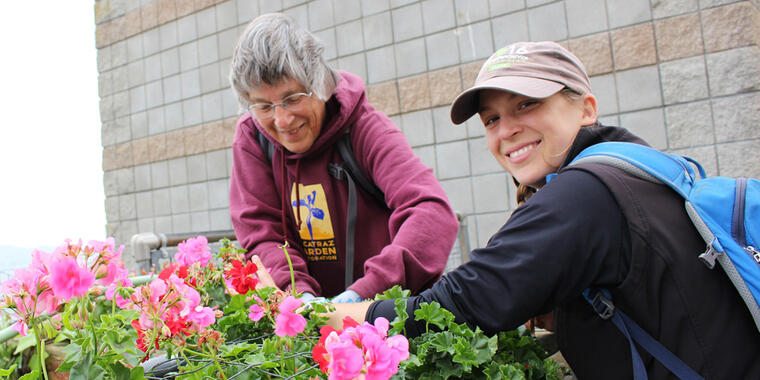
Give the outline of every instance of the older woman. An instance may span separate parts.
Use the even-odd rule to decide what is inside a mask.
[[[355,301],[373,296],[396,284],[418,293],[441,277],[459,225],[444,192],[431,171],[413,153],[404,136],[388,117],[368,103],[364,85],[358,76],[329,68],[324,59],[322,44],[309,32],[296,26],[292,19],[282,14],[265,14],[254,19],[242,34],[233,54],[230,81],[242,107],[248,111],[239,119],[233,145],[233,165],[230,187],[231,217],[237,238],[250,254],[258,254],[278,287],[285,289],[291,284],[287,258],[280,247],[286,242],[295,272],[295,287],[307,296],[336,296],[334,302]],[[374,183],[385,197],[379,202],[360,187],[352,194],[351,181],[347,182],[338,151],[340,140],[347,133],[350,137],[350,148],[362,173]]]
[[[644,181],[615,168],[590,164],[566,167],[584,148],[607,140],[645,144],[625,129],[601,125],[597,120],[597,102],[581,62],[562,46],[552,42],[520,42],[499,49],[484,64],[473,87],[460,94],[451,106],[451,119],[456,125],[477,114],[485,129],[488,148],[498,163],[520,183],[525,201],[490,240],[487,246],[472,252],[470,261],[448,273],[430,289],[407,300],[409,316],[422,302],[437,301],[460,321],[479,326],[489,333],[514,329],[529,318],[553,312],[553,328],[562,354],[580,379],[630,379],[635,371],[652,379],[674,378],[672,373],[646,352],[641,351],[641,366],[633,367],[631,345],[612,322],[597,315],[581,293],[593,287],[610,289],[615,305],[695,372],[709,379],[760,378],[760,337],[749,312],[723,271],[709,269],[696,257],[704,251],[704,243],[684,210],[682,198],[667,186]],[[395,317],[393,301],[339,305],[330,322],[337,326],[345,315],[372,321],[381,316],[391,320]],[[422,333],[426,327],[409,319],[405,331],[412,336]]]

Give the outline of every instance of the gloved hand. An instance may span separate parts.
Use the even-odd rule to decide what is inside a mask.
[[[333,303],[348,303],[361,302],[362,300],[361,296],[354,291],[349,289],[334,297],[331,301]]]
[[[312,294],[313,293],[307,292],[303,292],[301,298],[300,298],[304,305],[309,305],[312,303],[324,303],[328,301],[323,297],[317,297]]]

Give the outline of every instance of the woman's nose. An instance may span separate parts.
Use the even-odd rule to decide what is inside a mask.
[[[498,135],[501,140],[506,140],[512,137],[517,134],[521,130],[516,122],[508,117],[502,117],[498,121],[499,125],[498,126]]]
[[[276,106],[273,111],[274,115],[273,116],[276,128],[284,128],[288,126],[291,122],[294,116],[290,111],[281,106]]]

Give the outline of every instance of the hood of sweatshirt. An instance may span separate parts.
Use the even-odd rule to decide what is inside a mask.
[[[565,159],[559,167],[558,170],[565,167],[584,149],[590,146],[603,142],[619,141],[626,142],[630,142],[639,144],[649,146],[644,140],[624,128],[608,126],[604,126],[598,122],[591,126],[584,127],[580,129]]]

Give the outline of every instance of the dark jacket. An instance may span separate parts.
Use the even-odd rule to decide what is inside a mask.
[[[624,379],[632,377],[630,350],[627,341],[611,322],[600,319],[580,294],[590,286],[606,287],[612,291],[615,303],[647,331],[706,378],[715,379],[760,378],[760,336],[743,302],[721,269],[710,270],[696,257],[705,250],[704,244],[686,215],[682,199],[667,187],[644,182],[613,168],[585,165],[564,170],[513,213],[509,220],[490,240],[487,247],[473,251],[471,261],[446,275],[432,289],[410,299],[410,310],[421,302],[438,301],[461,321],[479,326],[489,333],[515,328],[533,316],[554,310],[555,331],[561,351],[580,379]],[[596,126],[581,129],[562,168],[585,147],[604,141],[641,141],[620,128]],[[665,379],[673,376],[640,349],[650,379]],[[376,302],[367,314],[369,321],[388,312],[388,305]],[[425,327],[407,324],[407,332],[415,334]]]

